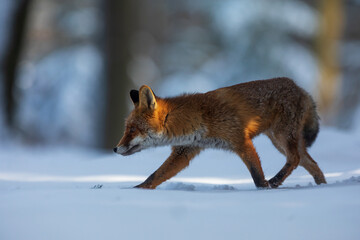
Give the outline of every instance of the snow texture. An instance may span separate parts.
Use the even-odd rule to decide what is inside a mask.
[[[144,151],[128,157],[82,149],[18,146],[13,143],[2,143],[0,149],[0,239],[181,239],[360,239],[360,161],[360,140],[358,131],[351,133],[341,132],[324,127],[310,152],[326,175],[328,184],[317,186],[307,172],[299,166],[279,189],[257,190],[244,164],[234,153],[218,150],[207,150],[194,159],[189,167],[174,178],[153,190],[133,189],[132,186],[141,182],[155,170],[166,158],[171,151],[168,147]],[[267,178],[271,178],[284,164],[284,157],[278,153],[267,138],[260,136],[255,142]]]

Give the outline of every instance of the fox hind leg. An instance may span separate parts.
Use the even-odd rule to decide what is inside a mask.
[[[319,185],[319,184],[326,183],[326,181],[323,173],[316,162],[314,161],[308,152],[304,148],[300,161],[300,165],[304,167],[313,177],[315,181],[315,183]]]
[[[285,154],[286,156],[286,162],[282,169],[272,178],[269,181],[269,183],[272,188],[276,188],[281,185],[286,178],[290,175],[295,168],[299,165],[300,161],[300,155],[298,149],[298,145],[299,143],[298,138],[293,137],[286,140],[285,141],[286,138],[280,136],[279,138],[272,137],[270,138],[279,151]]]
[[[303,143],[299,146],[300,160],[299,165],[305,168],[313,177],[317,185],[318,184],[326,183],[326,181],[323,173],[316,162],[313,159],[307,151],[304,143]],[[286,154],[284,148],[283,148],[281,143],[270,131],[265,134],[269,137],[273,144],[279,151],[280,152],[286,156]]]
[[[264,133],[268,136],[272,143],[276,148],[279,152],[286,156],[286,154],[284,148],[282,147],[280,142],[278,141],[277,140],[273,134],[273,133],[269,131],[270,132],[266,132]]]

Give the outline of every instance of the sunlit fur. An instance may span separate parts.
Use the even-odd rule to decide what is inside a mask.
[[[299,164],[311,173],[317,184],[326,182],[321,170],[305,149],[312,144],[318,132],[318,118],[313,100],[307,93],[288,78],[275,78],[275,79],[255,81],[219,89],[205,93],[187,94],[171,98],[161,98],[156,96],[148,86],[142,86],[139,91],[132,91],[131,96],[135,107],[126,121],[126,127],[124,135],[117,146],[116,152],[123,155],[129,155],[147,148],[168,145],[173,146],[173,152],[163,165],[144,182],[136,187],[153,188],[175,175],[189,164],[190,160],[198,154],[202,149],[211,148],[223,149],[232,151],[239,155],[249,170],[257,187],[278,187],[285,179]],[[277,175],[268,182],[264,177],[259,158],[252,143],[252,139],[261,133],[266,134],[271,140],[276,148],[287,157],[287,162]]]

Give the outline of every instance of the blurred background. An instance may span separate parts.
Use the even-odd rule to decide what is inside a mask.
[[[44,145],[66,145],[97,148],[113,148],[121,138],[125,119],[132,107],[128,92],[145,84],[150,85],[157,95],[165,97],[187,92],[202,92],[246,81],[283,76],[292,78],[301,86],[312,94],[318,103],[322,124],[348,130],[358,129],[356,123],[360,121],[360,0],[272,0],[185,0],[181,1],[169,0],[60,0],[0,0],[0,142],[15,141],[25,144]]]

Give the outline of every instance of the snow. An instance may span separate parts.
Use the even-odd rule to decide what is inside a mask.
[[[360,239],[360,203],[360,140],[358,132],[342,132],[335,129],[323,128],[310,153],[319,164],[327,177],[328,185],[316,186],[313,180],[303,168],[298,167],[279,189],[261,190],[256,189],[245,166],[237,156],[229,152],[214,150],[206,150],[193,160],[190,167],[171,180],[161,185],[155,190],[132,189],[132,186],[141,182],[155,170],[166,158],[170,152],[170,148],[160,148],[144,151],[128,157],[93,150],[64,147],[32,147],[6,142],[2,143],[0,149],[0,239],[184,239]],[[260,136],[254,140],[267,178],[273,177],[284,163],[284,157],[278,153],[267,138]]]

